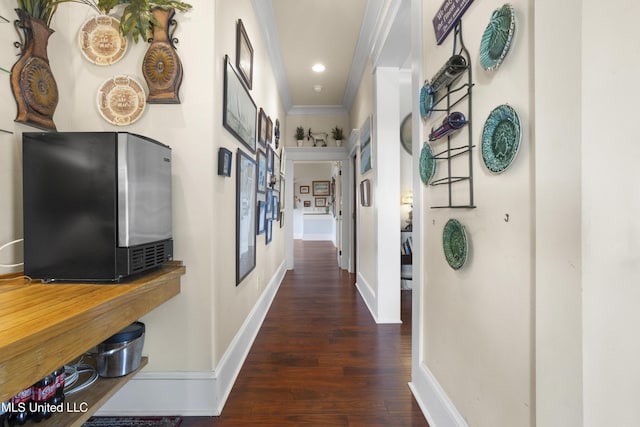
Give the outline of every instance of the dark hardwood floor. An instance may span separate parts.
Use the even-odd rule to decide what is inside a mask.
[[[411,350],[411,291],[402,291],[402,325],[376,325],[354,285],[355,277],[338,269],[334,245],[328,242],[295,242],[296,269],[288,272],[283,282],[227,401],[220,417],[186,417],[180,427],[231,426],[410,426],[429,426],[406,384],[410,381]]]

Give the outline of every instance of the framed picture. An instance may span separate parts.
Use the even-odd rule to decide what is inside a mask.
[[[272,197],[272,219],[277,221],[279,218],[280,209],[279,202],[279,195],[277,192],[273,192]]]
[[[310,187],[307,185],[301,185],[299,188],[300,194],[309,194],[310,190]]]
[[[224,147],[220,147],[218,155],[218,175],[223,176],[230,177],[231,173],[232,157],[232,152]]]
[[[313,190],[313,196],[329,196],[330,194],[330,182],[328,181],[314,181],[312,182]]]
[[[365,207],[371,206],[370,205],[370,183],[369,179],[364,179],[360,184],[360,197],[361,205]]]
[[[255,153],[256,147],[256,130],[257,108],[247,89],[242,83],[228,56],[225,56],[224,88],[223,109],[223,126],[253,153]]]
[[[266,145],[267,123],[267,118],[266,114],[262,108],[260,108],[258,120],[258,141],[264,148]]]
[[[266,210],[266,205],[265,201],[258,201],[257,220],[257,235],[261,235],[265,232]]]
[[[272,210],[273,206],[272,202],[273,192],[271,189],[268,189],[266,193],[266,219],[268,220],[272,218]]]
[[[274,155],[273,175],[275,176],[275,181],[274,188],[279,191],[280,189],[280,157],[276,155]]]
[[[326,199],[323,197],[316,197],[315,200],[315,207],[325,207],[326,205]]]
[[[236,27],[236,66],[248,89],[252,89],[253,63],[253,48],[248,37],[244,26],[242,20],[238,19]]]
[[[269,144],[267,147],[267,171],[273,174],[274,172],[274,160],[275,154],[273,149]]]
[[[304,207],[311,207],[311,202],[309,200],[305,200],[303,203]]]
[[[272,223],[273,221],[269,219],[269,220],[266,221],[266,231],[265,242],[267,246],[272,240]]]
[[[237,159],[237,170],[236,229],[236,286],[240,284],[245,277],[256,267],[256,209],[257,205],[256,196],[257,169],[255,160],[238,148]]]
[[[269,117],[267,117],[266,138],[266,143],[271,144],[273,140],[273,124],[272,120],[269,115]]]
[[[261,193],[265,193],[267,186],[267,158],[264,152],[260,149],[258,149],[257,154],[257,192]]]

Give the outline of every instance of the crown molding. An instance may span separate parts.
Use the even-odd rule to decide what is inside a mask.
[[[384,4],[384,0],[368,0],[353,58],[343,100],[343,104],[347,111],[350,111],[352,107],[359,88],[361,79],[371,54],[374,41],[374,32],[381,12]]]

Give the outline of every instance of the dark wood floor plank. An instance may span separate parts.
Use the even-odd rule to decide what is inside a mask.
[[[180,427],[231,426],[429,426],[408,388],[411,364],[411,291],[402,291],[402,325],[376,325],[354,285],[355,277],[337,267],[335,248],[328,242],[309,242],[295,241],[296,269],[287,273],[268,313],[220,417],[186,417]]]

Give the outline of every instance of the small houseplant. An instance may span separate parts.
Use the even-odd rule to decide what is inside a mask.
[[[302,146],[303,140],[305,136],[304,128],[300,126],[299,125],[296,129],[295,136],[297,143],[298,146]]]
[[[97,7],[102,13],[107,14],[113,9],[119,5],[126,5],[122,13],[120,26],[120,30],[123,36],[132,35],[133,41],[137,43],[140,37],[147,40],[152,25],[161,26],[157,20],[152,16],[152,8],[173,9],[182,12],[189,10],[193,7],[189,4],[181,1],[173,0],[97,0]]]
[[[341,146],[342,141],[344,138],[343,129],[338,127],[339,126],[335,126],[335,127],[331,129],[332,135],[335,141],[337,146]]]

